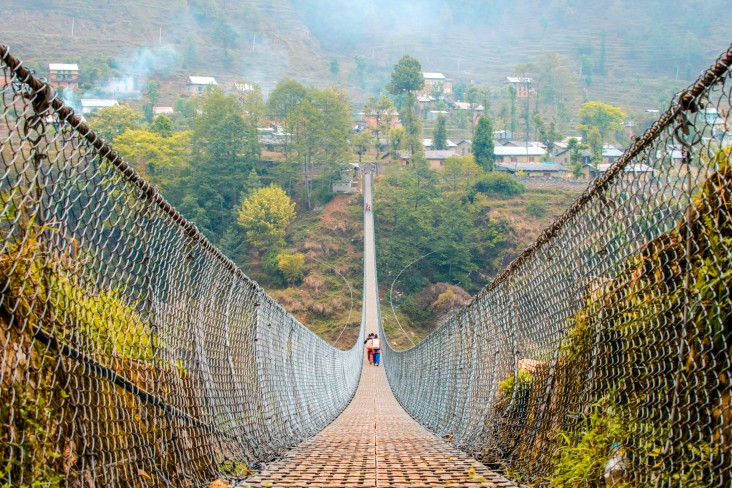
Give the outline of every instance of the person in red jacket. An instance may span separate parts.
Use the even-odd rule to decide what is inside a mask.
[[[364,343],[366,346],[369,364],[372,365],[373,363],[373,352],[372,347],[370,342],[375,335],[374,333],[369,333]]]

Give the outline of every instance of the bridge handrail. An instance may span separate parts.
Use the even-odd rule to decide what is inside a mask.
[[[732,182],[731,47],[691,86],[679,94],[661,118],[542,235],[462,309],[415,347],[401,352],[383,348],[389,383],[402,405],[425,426],[479,458],[540,486],[597,486],[624,482],[629,486],[729,486],[732,481],[731,446],[729,428],[732,331]]]
[[[321,430],[343,410],[356,391],[364,350],[357,340],[348,352],[335,349],[302,325],[212,244],[125,161],[62,102],[58,94],[0,45],[0,171],[0,341],[4,345],[0,373],[0,423],[0,447],[4,468],[0,472],[0,484],[29,485],[38,480],[101,486],[203,486],[218,478],[236,479]]]

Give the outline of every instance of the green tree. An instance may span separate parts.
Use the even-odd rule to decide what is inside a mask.
[[[579,178],[582,173],[582,151],[586,150],[587,146],[583,144],[576,138],[570,138],[568,142],[568,148],[570,152],[570,166],[572,173],[575,178]]]
[[[511,175],[505,172],[491,172],[481,176],[474,186],[475,190],[481,193],[497,193],[504,196],[518,195],[524,193],[525,187]]]
[[[484,109],[487,110],[490,108],[490,92],[488,89],[482,88],[474,85],[469,87],[465,93],[465,101],[471,104],[471,108],[476,109],[479,105],[483,105]]]
[[[438,150],[442,150],[447,149],[447,134],[446,123],[447,121],[444,115],[440,114],[437,119],[436,124],[433,131],[433,142],[434,148]]]
[[[279,119],[284,120],[289,114],[293,110],[307,97],[307,89],[302,85],[296,81],[289,79],[281,79],[270,94],[267,101],[267,107],[270,116]]]
[[[424,88],[424,78],[422,72],[421,64],[413,57],[405,55],[395,65],[391,74],[391,79],[386,88],[388,92],[396,96],[409,94]]]
[[[588,136],[594,127],[598,130],[601,140],[601,145],[608,141],[613,132],[622,130],[622,122],[627,118],[620,108],[600,102],[594,101],[583,103],[578,114],[580,122],[577,126],[585,139],[589,141]]]
[[[265,103],[261,87],[258,84],[244,80],[238,80],[235,84],[235,95],[244,108],[244,112],[248,117],[252,125],[258,127],[261,122],[264,118],[267,112],[267,107]]]
[[[469,155],[464,157],[456,156],[452,156],[445,161],[444,167],[440,173],[440,178],[443,183],[443,190],[451,192],[462,192],[467,195],[477,179],[485,172],[482,168],[476,164],[474,158]]]
[[[375,124],[371,129],[374,135],[374,140],[376,151],[377,162],[379,160],[381,145],[381,140],[383,136],[387,134],[391,127],[392,118],[396,115],[396,110],[393,103],[388,97],[383,96],[378,99],[374,97],[370,97],[364,106],[364,111],[367,116],[373,116]]]
[[[147,97],[149,102],[153,105],[157,104],[159,100],[159,86],[160,88],[159,82],[153,80],[149,80],[145,86],[144,92]]]
[[[495,145],[493,139],[493,131],[490,119],[483,114],[479,119],[476,128],[472,146],[475,162],[486,171],[493,171],[495,158],[494,151]]]
[[[392,159],[398,158],[398,153],[399,149],[403,149],[406,138],[406,130],[402,127],[395,127],[390,129],[388,133],[388,142],[391,155]]]
[[[213,35],[213,39],[219,43],[223,50],[223,57],[225,65],[229,66],[232,61],[229,51],[231,48],[236,47],[239,36],[235,29],[231,26],[222,18],[218,21],[214,27]]]
[[[356,55],[354,58],[359,84],[360,88],[364,88],[365,84],[365,77],[368,66],[367,58],[362,55]]]
[[[298,283],[302,280],[305,258],[305,256],[301,253],[290,254],[286,253],[277,254],[278,265],[278,269],[282,274],[286,282],[290,285]]]
[[[568,103],[576,98],[578,91],[576,83],[576,75],[567,67],[568,63],[566,59],[557,53],[546,53],[534,64],[534,68],[531,74],[534,78],[538,90],[534,98],[541,107],[537,106],[536,111],[554,117],[563,128],[569,119],[565,117],[568,107]]]
[[[337,76],[340,71],[340,66],[339,62],[337,58],[332,58],[329,64],[329,69],[331,73],[332,74]]]
[[[190,173],[181,190],[185,195],[193,195],[187,201],[191,212],[198,214],[202,211],[206,213],[210,226],[205,229],[210,239],[216,244],[236,219],[234,209],[240,204],[242,185],[254,164],[259,152],[256,130],[246,121],[242,106],[234,95],[226,94],[216,86],[200,100],[200,112],[193,121],[193,160]],[[198,207],[192,206],[195,201]]]
[[[106,107],[101,109],[94,115],[89,117],[89,125],[108,142],[112,142],[118,136],[128,129],[133,129],[138,128],[143,118],[140,113],[135,111],[130,107],[126,105],[118,105],[120,106]]]
[[[284,243],[286,228],[295,217],[295,204],[281,188],[275,185],[271,185],[255,191],[246,199],[242,203],[238,211],[238,223],[244,228],[246,237],[252,246],[260,248],[280,248]]]
[[[422,126],[416,108],[417,102],[414,92],[424,88],[424,79],[420,63],[414,57],[404,56],[395,65],[391,74],[391,79],[387,86],[387,91],[392,94],[401,98],[403,102],[400,109],[401,122],[407,131],[406,144],[412,155],[422,154],[421,134]]]
[[[138,130],[127,130],[115,139],[115,147],[126,161],[151,183],[160,187],[166,197],[170,197],[168,193],[181,178],[185,172],[189,169],[191,148],[191,131],[171,133],[166,136],[156,131]]]
[[[259,176],[255,168],[252,167],[248,175],[246,180],[243,185],[242,192],[242,197],[246,199],[247,198],[256,191],[262,188],[261,178]]]
[[[303,101],[288,114],[287,125],[292,139],[288,154],[288,161],[302,164],[305,181],[305,190],[308,211],[312,208],[311,195],[310,166],[316,162],[334,165],[343,160],[349,152],[348,136],[352,125],[351,108],[346,95],[342,90],[331,88],[321,91],[314,89],[309,91],[307,98]]]
[[[561,140],[563,136],[558,130],[554,121],[552,121],[547,125],[540,118],[541,123],[536,125],[539,127],[539,139],[547,148],[544,158],[545,161],[550,161],[553,156],[554,146],[556,142]]]
[[[362,156],[367,153],[372,144],[372,136],[368,133],[370,132],[362,131],[355,134],[351,139],[353,149],[354,153],[358,155],[359,164],[362,162]]]
[[[165,138],[170,137],[173,133],[173,123],[171,118],[164,114],[161,114],[154,120],[150,127],[151,131],[156,133]]]
[[[598,163],[602,162],[603,144],[603,140],[600,131],[597,127],[592,127],[589,132],[587,137],[588,145],[592,155],[590,160],[595,167]]]

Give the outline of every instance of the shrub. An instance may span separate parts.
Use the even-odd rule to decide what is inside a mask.
[[[538,200],[531,200],[526,207],[526,211],[532,216],[536,218],[542,217],[546,215],[547,211],[546,207],[544,203]]]
[[[484,193],[497,193],[504,196],[520,195],[524,193],[525,189],[524,185],[517,181],[514,177],[509,174],[500,172],[490,172],[481,177],[475,185],[474,189],[479,192]]]
[[[278,269],[282,274],[288,284],[295,284],[303,279],[304,256],[302,253],[290,254],[283,254],[285,253],[277,255],[278,263]]]

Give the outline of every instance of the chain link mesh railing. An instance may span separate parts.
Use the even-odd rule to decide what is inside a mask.
[[[357,385],[364,351],[358,341],[350,351],[335,350],[296,321],[200,234],[63,104],[48,85],[38,80],[0,44],[2,83],[0,87],[0,290],[0,486],[207,486],[212,479],[244,477],[257,462],[267,461],[323,428],[349,403]]]
[[[398,399],[414,417],[438,434],[526,482],[541,486],[623,486],[732,487],[732,183],[731,48],[694,84],[680,94],[665,114],[530,247],[463,309],[416,347],[400,353],[385,347],[384,353],[389,381]]]

